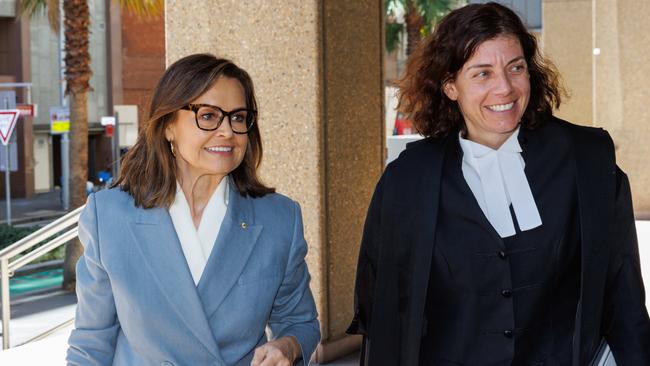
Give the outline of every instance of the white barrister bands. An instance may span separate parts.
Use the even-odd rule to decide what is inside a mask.
[[[524,171],[525,163],[521,154],[522,150],[518,141],[519,127],[504,143],[499,149],[495,150],[491,148],[466,139],[459,135],[460,145],[463,151],[463,158],[462,167],[463,175],[485,216],[501,237],[508,237],[516,234],[513,220],[509,208],[511,203],[521,231],[529,230],[542,225],[541,218]]]

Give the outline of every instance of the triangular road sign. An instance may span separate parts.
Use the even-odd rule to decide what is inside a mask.
[[[19,109],[11,109],[7,110],[0,110],[0,139],[3,145],[7,145],[9,142],[20,113]]]

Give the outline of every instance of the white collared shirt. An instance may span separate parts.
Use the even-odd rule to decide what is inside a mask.
[[[525,163],[521,154],[522,150],[518,141],[519,127],[497,150],[466,139],[459,135],[460,145],[463,151],[462,171],[465,179],[487,219],[501,237],[508,237],[516,234],[513,220],[509,208],[512,204],[520,230],[524,231],[532,229],[542,224],[541,218],[524,171]]]
[[[177,189],[174,201],[170,207],[169,212],[176,232],[193,279],[196,286],[198,284],[219,232],[225,216],[228,204],[228,192],[229,188],[228,177],[224,177],[213,193],[203,211],[198,229],[196,229],[193,222],[189,205],[184,193],[179,183],[177,181]]]

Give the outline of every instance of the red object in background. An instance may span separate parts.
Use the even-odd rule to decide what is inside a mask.
[[[403,113],[399,112],[396,117],[394,126],[393,135],[410,135],[415,133],[412,122],[408,119],[406,117]]]
[[[114,130],[114,126],[112,125],[106,125],[104,126],[105,130],[105,136],[109,137],[113,137]]]
[[[24,103],[23,105],[17,104],[16,109],[20,111],[20,115],[22,116],[26,116],[35,117],[35,109],[33,104],[25,105]]]

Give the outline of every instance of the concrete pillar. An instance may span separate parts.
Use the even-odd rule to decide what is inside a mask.
[[[592,47],[591,26],[592,0],[544,0],[542,7],[543,11],[542,20],[542,45],[544,54],[552,60],[559,69],[566,89],[570,96],[556,113],[557,116],[577,124],[592,125]]]
[[[646,20],[650,15],[650,5],[647,1],[585,0],[543,0],[543,46],[546,53],[558,66],[571,96],[557,114],[575,123],[603,127],[610,132],[616,145],[618,165],[629,175],[636,214],[639,218],[650,219],[650,171],[648,167],[650,156],[650,111],[647,107],[650,102],[650,92],[648,88],[650,69],[647,59],[650,55],[650,25]]]
[[[650,65],[647,61],[650,56],[650,24],[646,21],[650,16],[650,3],[646,1],[630,1],[600,0],[596,2],[595,21],[595,45],[600,48],[600,55],[595,57],[595,87],[596,91],[595,108],[595,124],[609,130],[613,137],[617,147],[617,160],[622,169],[629,175],[635,207],[638,216],[650,219],[650,124],[650,90],[648,86],[650,82]]]
[[[325,1],[309,0],[265,1],[167,0],[165,16],[167,64],[191,53],[208,52],[231,59],[250,73],[255,84],[260,110],[260,120],[265,152],[262,170],[264,181],[300,202],[303,212],[306,237],[310,247],[308,263],[312,277],[312,286],[320,316],[324,347],[318,351],[321,362],[335,356],[334,344],[350,343],[350,339],[343,336],[352,315],[352,296],[359,242],[369,200],[383,168],[384,131],[383,122],[382,41],[382,0],[337,0]]]

